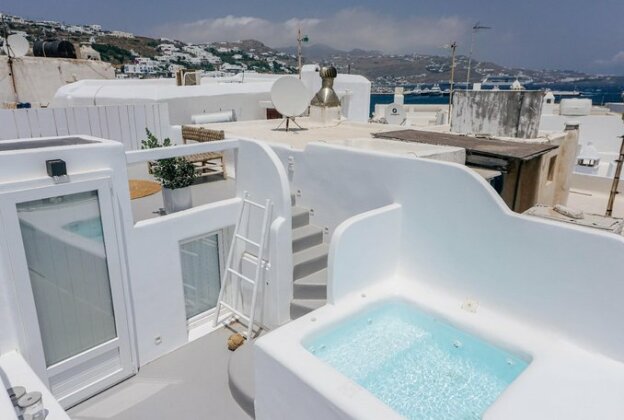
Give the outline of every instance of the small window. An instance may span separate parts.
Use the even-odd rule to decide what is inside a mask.
[[[221,285],[221,268],[222,264],[221,245],[221,233],[213,233],[187,240],[180,243],[180,254],[186,314],[187,320],[193,320],[209,315],[216,306]]]

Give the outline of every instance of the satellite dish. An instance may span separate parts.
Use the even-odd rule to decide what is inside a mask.
[[[279,78],[275,81],[271,89],[271,99],[277,111],[285,117],[297,117],[304,113],[307,109],[310,103],[310,96],[309,92],[301,80],[297,78],[289,76]]]
[[[11,57],[21,57],[25,56],[28,52],[29,48],[29,43],[27,39],[23,36],[19,34],[13,34],[8,36],[5,43],[4,48],[5,53]]]
[[[295,117],[302,115],[307,109],[310,104],[310,93],[302,81],[297,78],[289,76],[284,76],[275,81],[271,89],[271,99],[275,108],[281,115],[285,117],[286,125],[286,132],[289,128],[289,122],[291,121],[301,128],[295,121]]]
[[[392,103],[387,106],[385,110],[385,119],[388,124],[397,125],[403,125],[406,119],[406,112],[404,106],[400,104],[396,103]]]

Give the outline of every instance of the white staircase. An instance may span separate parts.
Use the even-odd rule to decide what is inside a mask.
[[[290,308],[291,319],[295,319],[326,304],[327,284],[327,270],[328,246],[323,241],[323,231],[320,227],[310,224],[310,213],[308,209],[295,206],[295,197],[291,194],[292,214],[292,229],[293,271],[293,297]],[[252,417],[254,416],[254,397],[255,393],[253,371],[253,341],[244,345],[233,353],[228,364],[229,386],[233,397],[244,410]]]
[[[291,319],[295,319],[309,312],[322,306],[326,303],[328,245],[323,243],[323,231],[320,227],[310,224],[310,214],[308,209],[295,206],[295,199],[293,194],[291,201],[293,205],[292,216],[293,282],[293,298],[290,309]]]

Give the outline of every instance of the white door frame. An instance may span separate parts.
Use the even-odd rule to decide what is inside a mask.
[[[50,379],[61,374],[73,376],[80,380],[56,393],[52,391],[66,409],[89,397],[134,374],[137,370],[133,338],[130,333],[130,314],[125,294],[126,277],[122,262],[123,256],[121,252],[123,244],[122,238],[118,237],[120,216],[114,204],[113,184],[110,171],[100,171],[90,174],[81,174],[78,180],[63,184],[50,184],[50,180],[29,181],[13,184],[8,192],[6,186],[0,192],[0,221],[7,236],[2,247],[8,252],[15,288],[21,326],[20,349],[33,369],[47,386],[50,387]],[[117,337],[48,367],[46,365],[39,325],[22,236],[17,211],[17,204],[38,199],[71,194],[97,190],[104,238],[104,243]],[[103,356],[106,352],[118,352],[119,365],[101,365],[96,377],[90,376],[81,379],[80,374],[94,357]]]

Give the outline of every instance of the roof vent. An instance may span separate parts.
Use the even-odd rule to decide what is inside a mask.
[[[331,66],[321,67],[319,74],[322,79],[322,86],[311,101],[311,105],[322,107],[340,107],[340,101],[333,88],[333,82],[337,75],[337,71],[335,67]]]

